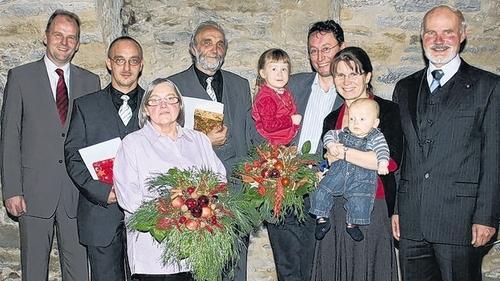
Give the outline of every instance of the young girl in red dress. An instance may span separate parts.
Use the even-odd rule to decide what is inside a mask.
[[[255,122],[257,131],[267,140],[273,145],[286,145],[290,143],[297,133],[302,116],[296,113],[297,109],[291,93],[286,86],[288,82],[291,67],[289,55],[283,50],[279,49],[269,49],[260,56],[258,63],[258,73],[256,82],[257,92],[252,110],[252,116]]]

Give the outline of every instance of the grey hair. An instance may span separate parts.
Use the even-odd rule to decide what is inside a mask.
[[[446,5],[440,5],[435,7],[430,10],[425,14],[421,24],[421,35],[422,37],[425,32],[425,27],[426,21],[428,16],[434,12],[439,9],[446,9],[453,13],[458,19],[460,23],[460,32],[464,35],[466,30],[467,24],[465,18],[462,12],[459,10],[453,7]]]
[[[226,40],[225,32],[221,25],[214,21],[208,20],[210,21],[205,21],[199,24],[196,28],[190,39],[189,48],[190,50],[194,50],[196,45],[196,39],[197,35],[207,28],[213,28],[217,30],[223,34],[224,40],[225,49],[227,49],[228,43],[227,38]]]
[[[165,84],[173,87],[176,94],[179,99],[180,111],[176,121],[182,126],[184,123],[184,114],[183,101],[182,96],[177,86],[170,80],[166,78],[157,78],[150,82],[147,86],[146,90],[141,101],[138,113],[138,117],[139,127],[143,128],[147,121],[151,120],[150,119],[146,112],[147,103],[152,93],[156,87],[161,84]]]

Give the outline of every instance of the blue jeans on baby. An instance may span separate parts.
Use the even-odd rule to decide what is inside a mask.
[[[309,212],[319,217],[329,217],[333,206],[333,196],[343,196],[347,201],[344,206],[347,214],[346,222],[350,224],[365,225],[370,224],[370,219],[373,208],[377,182],[377,171],[371,170],[360,167],[343,160],[339,160],[334,162],[323,178],[319,183],[317,189],[311,194],[311,207]],[[344,132],[339,133],[340,142],[346,147],[357,149],[363,151],[367,151],[367,137],[363,138],[359,138]]]

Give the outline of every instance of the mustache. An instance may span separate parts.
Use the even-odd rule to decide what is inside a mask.
[[[430,49],[434,51],[444,51],[452,47],[453,46],[451,46],[447,44],[434,44],[430,46]]]

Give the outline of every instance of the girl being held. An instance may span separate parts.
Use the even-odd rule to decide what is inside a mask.
[[[258,73],[256,82],[257,92],[252,110],[252,116],[255,122],[256,128],[260,135],[261,135],[273,145],[286,145],[290,143],[298,131],[302,116],[296,113],[297,108],[291,93],[286,86],[288,82],[291,67],[289,55],[281,49],[269,49],[260,56],[258,63]]]

